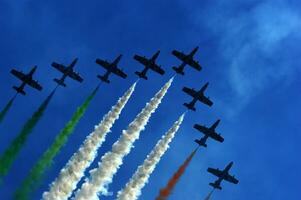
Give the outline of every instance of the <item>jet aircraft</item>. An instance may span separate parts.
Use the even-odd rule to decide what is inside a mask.
[[[205,135],[199,140],[195,140],[195,142],[199,144],[201,146],[207,147],[207,146],[206,142],[209,137],[217,141],[222,143],[224,140],[224,138],[219,134],[215,131],[215,130],[218,125],[220,121],[221,120],[217,120],[212,126],[208,128],[208,127],[197,124],[194,125],[194,128],[203,133]]]
[[[64,64],[59,64],[55,62],[54,61],[51,65],[56,69],[62,73],[63,73],[63,76],[59,79],[55,78],[54,81],[59,85],[66,87],[66,84],[64,82],[67,76],[79,82],[82,82],[83,80],[83,78],[77,73],[73,71],[74,67],[77,62],[78,58],[75,58],[72,62],[72,63],[67,66],[63,65]]]
[[[147,80],[146,72],[150,69],[162,75],[166,72],[160,67],[160,66],[156,64],[156,60],[160,53],[160,51],[158,51],[150,58],[149,59],[144,56],[134,55],[134,59],[136,60],[145,66],[145,68],[140,72],[136,71],[135,74],[139,76],[139,77],[144,79]]]
[[[214,183],[210,183],[208,184],[214,188],[214,189],[218,189],[220,190],[223,188],[220,185],[223,180],[227,181],[234,184],[238,184],[239,181],[233,176],[229,174],[229,170],[230,170],[233,164],[233,162],[231,162],[223,169],[225,170],[221,170],[212,168],[208,168],[207,171],[212,174],[218,177],[218,178]]]
[[[176,51],[178,50],[174,50],[173,49],[172,54],[182,61],[181,65],[179,67],[173,66],[175,67],[172,67],[175,72],[179,74],[184,75],[184,68],[187,64],[198,71],[200,71],[202,68],[198,62],[193,59],[193,57],[197,51],[198,49],[198,47],[196,47],[188,54],[186,54],[182,52]]]
[[[109,83],[110,83],[110,80],[108,79],[110,74],[112,73],[125,79],[128,76],[123,71],[118,68],[118,64],[122,56],[123,55],[120,55],[112,62],[111,63],[105,60],[100,59],[96,59],[96,63],[98,64],[107,70],[107,71],[103,76],[99,75],[97,75],[98,78],[104,82]]]
[[[209,84],[208,82],[198,91],[197,91],[192,88],[183,87],[183,89],[182,90],[189,95],[193,97],[193,100],[189,103],[184,103],[183,105],[187,107],[187,108],[191,110],[196,111],[196,108],[194,107],[196,102],[199,101],[209,106],[212,106],[213,104],[213,103],[209,98],[204,95],[204,93],[207,88]]]
[[[22,83],[19,87],[15,86],[13,86],[13,90],[14,89],[19,93],[23,95],[25,95],[24,87],[27,85],[31,86],[31,87],[36,89],[40,91],[42,90],[42,87],[37,81],[33,80],[33,75],[35,72],[37,68],[37,66],[34,66],[29,73],[26,74],[21,71],[14,69],[11,70],[11,74],[12,74],[16,77],[22,81]]]

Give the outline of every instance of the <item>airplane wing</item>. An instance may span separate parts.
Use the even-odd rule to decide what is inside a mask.
[[[14,69],[12,69],[11,71],[11,75],[12,74],[19,79],[23,81],[26,75],[22,72],[18,71]]]
[[[187,56],[185,54],[176,50],[174,50],[173,49],[172,54],[178,58],[179,59],[183,61],[185,60],[183,59]]]
[[[222,175],[222,171],[218,169],[210,168],[208,168],[207,171],[212,174],[220,178]]]
[[[99,59],[96,59],[96,63],[108,70],[110,66],[110,62],[109,64],[107,61]]]
[[[52,66],[59,71],[63,73],[64,73],[64,72],[66,68],[64,65],[53,62],[51,65]]]
[[[229,175],[225,176],[224,180],[225,180],[232,183],[237,184],[238,184],[239,181],[233,176],[232,176],[228,174]]]
[[[126,78],[127,76],[127,74],[126,74],[121,70],[117,68],[115,68],[112,72],[117,75],[123,78]]]
[[[166,72],[159,66],[155,64],[153,65],[151,65],[150,68],[154,71],[162,75]]]
[[[74,72],[71,73],[67,75],[69,76],[69,77],[79,82],[82,82],[83,80],[83,79],[78,73]]]
[[[200,101],[209,106],[212,106],[213,104],[213,103],[209,98],[205,96],[202,96],[199,98],[199,102]]]
[[[222,142],[224,141],[224,138],[220,135],[214,132],[214,133],[210,135],[210,137],[217,141]]]
[[[203,68],[199,65],[199,63],[192,59],[190,59],[190,61],[189,59],[187,63],[186,61],[187,64],[199,71]]]
[[[193,89],[185,87],[184,86],[182,90],[189,95],[193,97],[195,97],[197,95],[197,91],[196,91]]]
[[[33,80],[28,81],[30,82],[26,82],[27,84],[36,89],[40,91],[41,89],[42,91],[42,87],[37,81]]]
[[[134,59],[141,63],[141,64],[146,65],[148,64],[148,59],[144,57],[138,55],[134,55]]]

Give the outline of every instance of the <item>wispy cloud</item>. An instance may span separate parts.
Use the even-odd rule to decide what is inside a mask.
[[[195,13],[196,26],[206,26],[208,30],[214,37],[218,49],[216,57],[219,65],[222,65],[223,74],[228,80],[222,84],[228,84],[227,87],[232,91],[231,104],[235,104],[235,109],[231,109],[231,114],[235,114],[255,97],[262,92],[278,84],[287,85],[296,77],[296,72],[301,70],[300,60],[297,53],[300,48],[297,44],[301,42],[301,38],[299,32],[301,25],[301,17],[298,11],[290,4],[282,1],[247,2],[241,3],[237,0],[237,5],[233,7],[233,2],[224,1],[218,4],[210,4],[206,10],[209,13]]]
[[[246,102],[251,97],[267,87],[271,84],[278,81],[283,80],[285,81],[286,77],[293,75],[297,67],[290,61],[291,55],[285,53],[284,50],[286,40],[295,35],[301,24],[299,15],[291,9],[271,2],[260,4],[249,12],[247,12],[242,16],[229,21],[225,39],[221,48],[228,52],[225,56],[230,60],[230,68],[229,73],[231,85],[233,89],[239,97],[242,97]],[[232,27],[237,26],[235,25],[239,24],[237,29]]]

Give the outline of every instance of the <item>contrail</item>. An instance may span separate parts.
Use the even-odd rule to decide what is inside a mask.
[[[150,101],[145,107],[128,126],[127,130],[124,130],[118,141],[113,144],[111,151],[102,156],[101,161],[98,165],[98,168],[94,169],[90,171],[90,179],[86,179],[80,190],[77,191],[74,199],[79,200],[98,200],[98,195],[103,194],[107,194],[107,190],[108,186],[112,181],[114,175],[122,164],[123,159],[130,151],[133,146],[133,144],[139,137],[141,132],[145,127],[152,113],[156,110],[171,84],[174,78],[171,78],[160,90]]]
[[[171,142],[179,128],[184,118],[184,114],[183,113],[180,117],[166,133],[158,142],[154,148],[144,161],[142,165],[138,167],[138,168],[135,173],[130,180],[126,185],[124,189],[118,192],[117,199],[118,200],[136,200],[141,195],[141,191],[142,189],[146,184],[151,174],[154,170],[157,164],[160,160],[169,147],[169,143]]]
[[[112,107],[110,111],[105,115],[99,125],[95,126],[95,130],[88,136],[79,149],[71,158],[66,165],[61,171],[59,175],[54,182],[50,185],[50,192],[44,192],[43,197],[44,200],[66,200],[72,195],[72,191],[76,189],[77,184],[84,175],[85,170],[87,169],[94,160],[97,154],[97,150],[102,144],[105,140],[107,133],[109,133],[111,128],[116,120],[118,119],[121,112],[131,96],[135,89],[136,83],[134,83],[118,101],[116,105]]]
[[[10,145],[6,150],[0,157],[0,179],[2,179],[8,172],[11,166],[15,160],[18,154],[25,143],[29,135],[33,130],[34,128],[41,118],[48,105],[56,90],[55,88],[50,94],[42,103],[39,107],[38,109],[32,116],[25,124],[17,137],[14,139]]]
[[[3,121],[7,113],[11,107],[16,97],[16,94],[14,97],[9,100],[9,101],[0,113],[0,123]]]
[[[213,195],[214,190],[214,188],[211,192],[210,190],[210,193],[206,196],[204,200],[210,200],[211,198],[212,193]]]
[[[184,173],[187,167],[194,156],[197,150],[198,150],[198,146],[188,157],[168,182],[168,184],[162,189],[161,189],[159,194],[156,199],[157,200],[166,200],[169,196],[178,182],[181,177]]]
[[[23,181],[21,185],[17,190],[14,195],[14,199],[26,200],[30,198],[30,193],[38,187],[45,172],[51,165],[54,158],[59,152],[60,150],[67,141],[69,136],[73,132],[75,127],[78,123],[81,118],[84,114],[90,103],[96,94],[99,88],[98,85],[91,94],[87,97],[82,105],[78,107],[76,111],[73,115],[70,120],[60,132],[56,137],[54,141],[51,146],[47,149],[39,160],[35,164],[32,168],[27,176]]]

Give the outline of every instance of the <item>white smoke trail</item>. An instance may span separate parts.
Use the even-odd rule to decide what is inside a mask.
[[[183,113],[180,117],[166,133],[158,142],[154,148],[144,161],[142,165],[138,167],[138,168],[135,173],[130,180],[126,185],[124,189],[118,192],[117,199],[118,200],[136,200],[141,195],[141,191],[142,189],[146,184],[151,174],[154,170],[157,164],[160,160],[160,159],[167,150],[169,147],[169,143],[171,142],[180,126],[184,118],[184,114]]]
[[[53,183],[51,184],[49,192],[44,192],[43,197],[44,200],[64,200],[68,199],[71,195],[77,184],[84,175],[85,169],[90,166],[90,165],[96,157],[98,148],[100,147],[105,140],[107,133],[109,133],[111,128],[116,120],[118,119],[121,112],[131,96],[135,88],[136,84],[135,82],[125,93],[118,101],[116,105],[112,107],[110,111],[105,115],[99,125],[95,126],[95,130],[87,137],[79,149],[71,158],[66,165],[61,171],[59,175]]]
[[[173,78],[168,81],[152,99],[147,103],[145,107],[128,126],[127,130],[124,130],[118,141],[113,144],[111,151],[102,156],[101,161],[98,165],[98,168],[94,169],[90,171],[90,178],[86,179],[80,190],[78,190],[75,196],[74,200],[98,200],[98,194],[106,194],[109,192],[107,190],[108,186],[112,181],[114,175],[122,164],[123,159],[130,151],[133,146],[133,144],[139,137],[141,132],[145,127],[152,113],[156,110],[171,84],[173,80]]]

